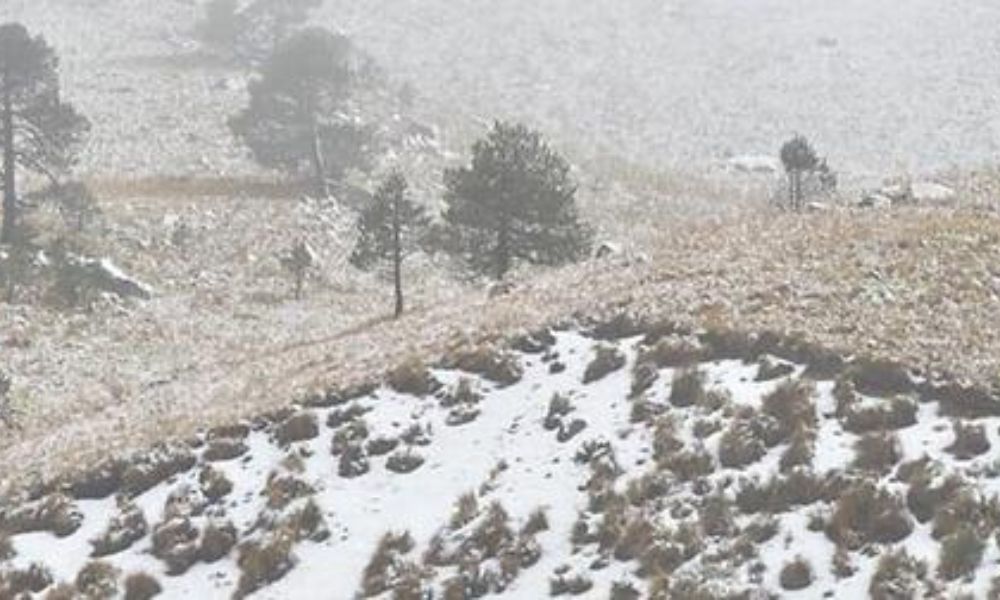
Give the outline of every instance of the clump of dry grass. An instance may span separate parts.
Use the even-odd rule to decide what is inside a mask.
[[[783,590],[792,591],[796,591],[806,589],[812,584],[814,576],[812,566],[805,558],[798,557],[782,567],[779,577],[779,582]]]
[[[386,381],[390,388],[399,393],[422,397],[435,393],[441,386],[440,382],[436,380],[426,365],[418,359],[413,358],[396,367],[387,374]]]
[[[360,443],[349,443],[340,454],[338,461],[338,473],[341,477],[350,478],[359,477],[369,472],[370,468],[370,463],[364,448]]]
[[[759,437],[750,420],[736,418],[732,421],[727,429],[722,435],[719,442],[719,461],[722,466],[728,468],[741,468],[756,462],[766,454],[767,450],[765,444]]]
[[[386,463],[386,468],[398,474],[406,474],[414,471],[424,464],[425,459],[411,449],[397,451],[388,456]]]
[[[672,336],[659,339],[653,346],[642,346],[637,357],[637,364],[650,364],[659,369],[689,367],[707,359],[707,352],[696,340],[689,337]]]
[[[445,361],[448,367],[476,374],[502,386],[512,385],[520,381],[523,375],[523,368],[514,354],[503,351],[492,345],[483,344],[471,349],[461,351],[455,356]]]
[[[377,437],[369,439],[365,445],[365,450],[369,456],[383,456],[393,451],[399,446],[400,442],[399,438],[387,437]]]
[[[451,516],[450,525],[451,529],[459,529],[472,522],[479,513],[479,509],[478,500],[474,492],[469,492],[460,496],[456,503]]]
[[[233,484],[223,471],[214,468],[206,464],[199,473],[198,480],[201,492],[210,502],[218,502],[232,491]]]
[[[890,472],[903,456],[898,439],[892,432],[878,432],[865,434],[856,441],[855,448],[854,468],[880,475]]]
[[[782,473],[786,473],[794,469],[801,468],[811,468],[815,450],[815,435],[813,431],[804,429],[800,429],[793,433],[788,446],[782,455],[779,462],[779,468]]]
[[[222,522],[212,521],[205,525],[200,541],[198,551],[198,559],[206,563],[213,563],[227,556],[232,548],[236,545],[238,535],[235,527],[230,521]]]
[[[281,578],[293,568],[295,560],[292,550],[294,539],[288,532],[279,530],[265,540],[250,540],[242,543],[239,547],[239,556],[237,562],[240,572],[240,576],[234,596],[238,598],[242,598]]]
[[[796,431],[815,429],[817,421],[813,398],[815,391],[814,386],[804,380],[784,382],[763,398],[762,403],[762,413],[776,420],[779,426],[779,435],[781,440],[788,440]]]
[[[363,572],[360,594],[364,597],[374,597],[391,590],[396,584],[401,574],[405,573],[409,564],[404,557],[414,549],[413,539],[408,532],[396,533],[389,532],[383,535]]]
[[[550,596],[557,596],[566,595],[571,596],[580,595],[590,591],[593,586],[592,580],[583,573],[572,572],[566,571],[558,572],[550,579]]]
[[[574,408],[568,397],[557,392],[550,398],[545,418],[543,421],[543,427],[548,430],[556,430],[560,428],[564,418],[572,412]]]
[[[162,592],[162,587],[155,577],[144,572],[135,572],[126,577],[125,584],[124,600],[150,600]]]
[[[584,384],[592,383],[601,379],[625,366],[626,360],[625,356],[615,346],[597,345],[594,349],[594,355],[592,359],[585,369],[582,380]]]
[[[167,480],[194,467],[197,461],[196,456],[187,447],[176,445],[160,444],[150,451],[139,455],[124,471],[122,475],[122,491],[129,496],[134,497],[139,495]]]
[[[117,595],[119,590],[118,581],[120,570],[108,563],[101,561],[89,561],[78,573],[75,582],[76,588],[85,598],[97,600],[98,599],[109,600]]]
[[[273,433],[274,438],[280,446],[287,446],[296,442],[304,441],[313,439],[318,436],[319,432],[318,420],[314,414],[310,412],[300,412],[290,416],[277,426]]]
[[[205,460],[211,462],[225,461],[234,459],[240,457],[248,451],[248,447],[242,440],[223,437],[224,438],[211,439],[207,442],[207,446],[202,455]]]
[[[77,508],[76,504],[68,497],[62,494],[51,494],[33,502],[4,513],[0,513],[0,530],[13,535],[32,532],[47,531],[59,537],[67,537],[77,531],[82,523],[83,515]]]
[[[348,446],[361,444],[369,435],[369,428],[367,422],[362,418],[357,418],[343,425],[335,431],[331,439],[331,454],[335,456],[342,454]]]
[[[900,598],[909,598],[918,597],[920,589],[924,584],[927,573],[926,564],[912,557],[901,549],[894,551],[889,551],[881,557],[868,589],[870,597],[874,600],[896,600]]]
[[[363,405],[355,402],[346,407],[333,410],[329,413],[326,423],[328,427],[336,429],[346,424],[359,419],[370,410]]]
[[[959,420],[953,421],[954,442],[945,449],[959,460],[969,460],[990,451],[990,444],[987,438],[984,425],[978,424],[967,424]]]
[[[706,396],[705,379],[705,374],[696,368],[681,369],[675,373],[670,390],[669,401],[674,407],[683,408],[701,404]]]
[[[262,494],[267,498],[267,506],[272,509],[279,510],[284,508],[294,500],[311,495],[316,492],[313,487],[292,473],[279,470],[273,472],[269,475]]]
[[[148,530],[147,522],[141,509],[133,503],[123,499],[119,502],[117,515],[112,518],[106,530],[98,537],[91,541],[92,551],[91,556],[97,558],[120,552],[130,547],[136,542],[145,536]]]
[[[915,384],[908,370],[900,364],[891,360],[866,358],[855,361],[848,370],[848,374],[858,391],[864,395],[887,397],[900,394],[907,394],[915,390]]]
[[[831,540],[850,549],[857,549],[869,543],[896,543],[907,537],[912,532],[913,526],[901,500],[889,491],[876,487],[872,482],[862,481],[845,491],[838,499],[828,524],[826,533]]]
[[[27,593],[40,593],[53,583],[52,575],[48,568],[38,563],[32,563],[26,567],[0,571],[0,597],[9,598],[18,598]]]
[[[978,568],[981,562],[986,543],[982,536],[971,526],[962,526],[942,540],[937,572],[940,577],[949,581],[970,574]]]
[[[175,517],[160,524],[154,528],[152,535],[152,554],[166,563],[167,572],[171,575],[180,575],[186,572],[198,559],[199,546],[198,542],[199,534],[198,530],[187,517]]]

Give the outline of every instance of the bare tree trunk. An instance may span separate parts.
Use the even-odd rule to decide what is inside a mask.
[[[510,257],[509,222],[506,215],[501,215],[500,220],[497,237],[497,243],[494,254],[496,265],[496,277],[497,281],[503,280],[510,267]]]
[[[326,179],[326,169],[325,158],[323,154],[322,141],[320,136],[319,127],[314,113],[310,113],[311,145],[311,155],[313,166],[316,188],[316,192],[320,198],[325,198],[329,196],[329,190]]]
[[[398,318],[404,313],[404,301],[402,285],[402,266],[403,254],[401,244],[401,229],[400,208],[401,198],[393,198],[393,257],[395,300],[395,317]]]
[[[0,243],[10,243],[14,241],[17,227],[17,203],[15,170],[16,166],[15,159],[13,120],[13,110],[12,101],[9,90],[5,90],[2,109],[3,147],[3,215],[2,230],[0,230]]]

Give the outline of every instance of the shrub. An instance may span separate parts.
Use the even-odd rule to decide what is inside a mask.
[[[897,397],[878,403],[870,402],[861,407],[856,403],[845,409],[842,417],[845,430],[859,434],[876,431],[902,429],[916,424],[917,406],[915,402],[905,397]]]
[[[548,530],[549,528],[548,518],[544,509],[538,508],[531,513],[521,530],[522,536],[533,536],[540,532]]]
[[[454,387],[442,396],[440,403],[442,408],[451,408],[455,406],[466,405],[476,405],[483,399],[483,395],[476,391],[473,380],[467,377],[461,377]]]
[[[37,563],[32,563],[26,567],[6,570],[0,570],[0,597],[9,598],[18,598],[27,593],[39,593],[52,584],[53,580],[51,573],[47,567]]]
[[[368,437],[369,433],[368,425],[364,419],[359,418],[351,421],[342,426],[335,431],[331,439],[331,454],[335,456],[340,455],[349,447],[359,445]]]
[[[651,388],[660,375],[654,365],[643,362],[636,362],[632,371],[632,378],[629,396],[632,399],[637,399],[645,392]]]
[[[749,421],[742,419],[734,419],[720,438],[719,445],[719,459],[721,466],[729,468],[741,468],[757,462],[766,454],[765,444],[759,439]]]
[[[340,455],[338,462],[338,473],[341,477],[348,478],[358,477],[367,473],[370,469],[370,464],[363,447],[359,444],[349,444]]]
[[[211,563],[220,560],[229,554],[230,550],[236,545],[237,533],[235,526],[230,522],[219,523],[209,522],[205,527],[201,537],[198,553],[198,559],[206,563]]]
[[[907,537],[911,532],[913,527],[899,498],[887,491],[878,488],[870,482],[863,481],[846,490],[838,499],[834,511],[827,528],[827,535],[833,541],[854,550],[870,543],[896,543]]]
[[[133,461],[124,471],[122,475],[122,492],[131,497],[138,496],[159,484],[194,467],[197,461],[196,457],[188,448],[181,446],[159,445],[151,451],[142,455]]]
[[[651,347],[647,346],[640,349],[637,362],[651,364],[659,368],[667,368],[688,367],[706,359],[707,353],[696,341],[685,337],[669,337],[660,339]]]
[[[405,564],[403,557],[413,549],[414,545],[412,538],[408,532],[397,534],[390,532],[383,535],[362,574],[361,592],[363,596],[368,597],[376,596],[392,589]]]
[[[557,392],[550,399],[545,417],[543,423],[543,427],[548,430],[556,430],[561,426],[563,417],[573,411],[573,407],[568,398]]]
[[[894,434],[886,432],[864,434],[855,444],[855,453],[854,466],[859,469],[879,474],[886,474],[897,464],[901,457],[901,451],[898,440]]]
[[[129,575],[125,580],[125,591],[124,600],[150,600],[162,592],[162,587],[156,579],[156,578],[144,572],[138,572]]]
[[[980,531],[990,531],[1000,526],[1000,504],[995,497],[990,499],[982,498],[972,489],[965,488],[956,492],[945,502],[938,506],[934,513],[934,519],[931,534],[936,540],[949,535],[964,527],[973,527]]]
[[[246,541],[239,546],[239,555],[237,563],[241,573],[239,578],[235,597],[242,598],[279,579],[289,572],[294,564],[294,558],[292,554],[293,538],[288,533],[279,530],[276,534],[267,539],[261,541],[253,540]]]
[[[612,584],[609,600],[638,600],[641,598],[641,594],[634,584],[628,581],[615,581]]]
[[[792,374],[795,370],[794,365],[776,358],[765,354],[758,359],[757,368],[757,373],[755,377],[755,381],[760,382],[770,381],[782,378]]]
[[[209,440],[207,447],[203,453],[204,460],[212,462],[231,460],[240,457],[248,451],[248,446],[241,440],[226,438],[215,439]]]
[[[631,561],[641,556],[649,547],[653,543],[655,535],[655,529],[652,523],[642,515],[634,515],[625,522],[624,526],[618,534],[612,545],[614,559],[621,561]]]
[[[724,495],[714,495],[705,499],[699,510],[699,521],[703,531],[706,535],[716,537],[725,537],[730,535],[734,532],[735,526],[730,502]]]
[[[186,517],[175,517],[162,523],[155,528],[152,535],[152,554],[166,563],[167,573],[171,575],[180,575],[187,571],[198,559],[198,531]]]
[[[788,447],[782,455],[779,464],[779,468],[782,473],[786,473],[796,468],[803,467],[808,468],[812,466],[815,442],[815,436],[812,431],[803,429],[795,432],[792,436]]]
[[[262,493],[267,499],[267,505],[269,509],[279,510],[284,508],[290,503],[296,499],[311,495],[316,492],[313,487],[291,473],[276,471],[270,474]]]
[[[689,407],[704,402],[706,393],[705,384],[705,373],[695,368],[681,370],[675,373],[671,387],[669,400],[672,405],[679,408]]]
[[[949,581],[974,572],[980,564],[985,546],[985,542],[973,527],[962,526],[955,532],[946,537],[942,540],[938,568],[938,575],[944,579]]]
[[[309,440],[318,436],[319,428],[316,416],[312,413],[308,412],[301,412],[289,417],[276,428],[274,435],[277,442],[282,446],[287,446],[296,442]]]
[[[386,468],[389,470],[399,474],[405,474],[413,472],[424,463],[424,458],[417,454],[411,450],[398,451],[390,455],[386,461]]]
[[[512,385],[520,381],[523,375],[523,369],[515,355],[500,350],[492,346],[483,345],[459,354],[454,361],[454,368],[479,375],[502,386]]]
[[[398,438],[378,437],[368,441],[365,446],[366,451],[369,456],[382,456],[391,452],[399,446],[400,441]]]
[[[779,432],[781,440],[787,440],[797,431],[815,429],[816,423],[815,407],[812,398],[815,390],[812,385],[803,380],[784,382],[762,399],[762,412],[776,420],[779,425]]]
[[[710,454],[703,449],[677,451],[671,454],[665,459],[662,465],[681,481],[688,481],[709,475],[715,471],[715,464]]]
[[[599,380],[605,377],[611,373],[624,367],[626,360],[624,355],[616,348],[612,346],[599,345],[594,348],[594,357],[587,366],[583,375],[583,383],[588,384]]]
[[[208,500],[215,502],[232,492],[233,485],[223,471],[215,469],[210,466],[205,466],[199,474],[199,482],[201,491]]]
[[[118,579],[120,571],[108,563],[101,561],[90,561],[81,569],[76,578],[75,583],[76,587],[85,598],[97,600],[110,599],[118,595]]]
[[[82,523],[83,516],[74,503],[69,497],[61,494],[51,494],[38,500],[6,513],[0,512],[0,529],[7,534],[13,535],[36,532],[50,532],[59,537],[67,537],[77,531]]]
[[[359,403],[353,403],[347,407],[335,409],[329,413],[326,423],[328,427],[335,429],[340,427],[346,423],[349,423],[359,419],[370,410]]]
[[[123,501],[119,506],[119,513],[113,517],[106,530],[97,538],[91,540],[92,550],[91,556],[97,558],[120,552],[128,548],[147,534],[148,526],[144,514],[136,505],[128,501]]]
[[[779,578],[781,587],[786,590],[791,591],[795,591],[804,589],[810,586],[813,580],[813,573],[812,568],[808,561],[801,557],[798,557],[794,560],[784,565],[781,570]]]
[[[669,479],[660,473],[654,471],[648,472],[639,477],[629,481],[626,491],[626,497],[630,504],[637,507],[666,496],[670,489]]]
[[[475,549],[479,558],[488,559],[499,556],[503,548],[514,539],[514,534],[509,525],[509,517],[506,511],[499,502],[493,502],[488,508],[485,515],[468,538],[463,547],[463,552],[468,553],[469,549]]]
[[[583,574],[578,573],[574,574],[559,574],[550,579],[550,596],[571,595],[579,595],[588,592],[593,586],[592,580]]]
[[[390,371],[387,377],[387,382],[390,388],[401,394],[407,394],[421,397],[433,394],[442,385],[433,376],[425,364],[417,359],[413,359],[402,364]]]
[[[479,512],[478,500],[474,492],[468,492],[461,495],[456,502],[450,521],[450,527],[453,529],[459,529],[473,521]]]
[[[972,424],[966,424],[961,421],[957,420],[953,422],[954,441],[946,450],[960,460],[968,460],[980,455],[984,454],[990,450],[990,444],[986,436],[984,425]]]
[[[869,586],[869,594],[872,600],[897,600],[901,598],[917,598],[920,584],[926,577],[926,565],[907,554],[905,550],[889,551],[879,559],[878,565]]]

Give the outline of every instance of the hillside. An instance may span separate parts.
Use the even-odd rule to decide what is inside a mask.
[[[389,373],[383,386],[367,385],[309,397],[302,406],[206,433],[66,478],[61,485],[39,488],[34,501],[0,510],[8,559],[0,585],[39,592],[62,581],[101,598],[137,572],[162,588],[162,598],[313,597],[318,589],[331,598],[375,597],[415,599],[437,592],[444,598],[576,596],[591,598],[734,598],[752,592],[791,598],[840,597],[993,596],[1000,586],[995,578],[998,475],[989,451],[999,442],[1000,402],[975,403],[886,363],[852,362],[776,337],[693,336],[683,328],[652,326],[635,329],[616,320],[590,330],[564,329],[523,337],[511,352],[485,347],[453,354],[434,369],[412,360]],[[801,362],[786,362],[773,354],[799,357]]]

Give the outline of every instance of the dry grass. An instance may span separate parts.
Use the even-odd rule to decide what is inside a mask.
[[[997,301],[986,282],[992,281],[987,265],[1000,262],[1000,217],[966,210],[918,209],[889,213],[754,216],[669,227],[671,235],[653,236],[652,262],[625,267],[599,262],[549,272],[521,282],[510,295],[492,299],[470,288],[425,287],[415,292],[412,312],[396,323],[371,317],[371,308],[360,309],[352,293],[319,291],[293,336],[285,321],[277,329],[279,308],[254,309],[259,326],[232,331],[232,318],[246,304],[206,288],[189,298],[195,307],[185,319],[162,319],[173,295],[136,310],[150,318],[148,326],[124,328],[102,316],[77,328],[101,362],[81,361],[63,389],[51,389],[45,382],[63,378],[49,371],[26,375],[44,345],[11,352],[16,388],[26,389],[32,401],[22,420],[23,430],[4,438],[0,452],[0,472],[11,473],[37,470],[48,475],[168,438],[186,436],[200,428],[231,423],[326,389],[360,383],[415,354],[432,358],[453,348],[494,341],[521,331],[534,331],[569,314],[611,315],[626,299],[635,315],[670,316],[694,324],[762,331],[804,332],[810,341],[836,348],[859,348],[931,372],[945,371],[984,383],[1000,371],[1000,330],[991,326]],[[28,331],[16,324],[10,331],[34,340],[62,339],[68,334],[62,320],[34,310]],[[97,383],[108,378],[108,365],[131,365],[140,357],[143,367],[111,374],[125,382],[118,397]],[[18,323],[8,307],[0,307],[0,324]],[[875,302],[870,298],[889,290],[892,300]],[[329,319],[333,306],[344,307],[341,318]],[[46,393],[30,396],[35,386]]]

